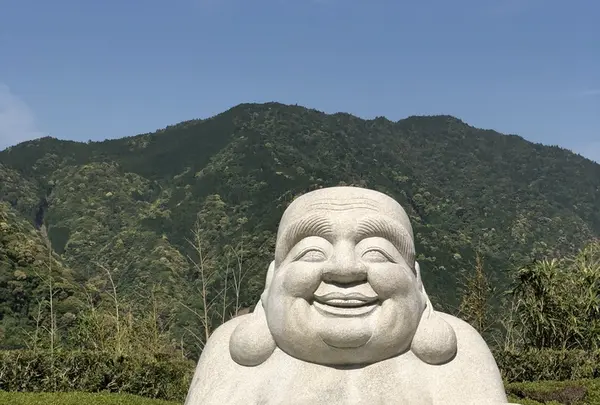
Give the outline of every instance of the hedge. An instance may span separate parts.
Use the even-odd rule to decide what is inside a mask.
[[[118,356],[113,353],[93,351],[56,351],[53,356],[48,352],[38,351],[14,350],[16,351],[0,351],[0,391],[35,392],[107,392],[132,394],[145,397],[175,401],[182,401],[185,397],[191,381],[195,364],[191,361],[171,356],[142,356],[124,355]],[[600,378],[600,351],[592,352],[572,350],[531,349],[522,351],[494,350],[494,355],[506,383],[543,380],[564,381]]]
[[[505,382],[534,381],[548,380],[561,381],[600,378],[600,351],[591,352],[582,350],[529,349],[520,351],[500,350],[495,350],[493,354],[500,369]]]
[[[123,355],[94,351],[58,351],[52,356],[49,352],[18,350],[14,351],[0,351],[0,391],[35,392],[71,392],[75,391],[86,392],[108,392],[133,394],[150,398],[181,401],[185,398],[195,366],[191,361],[165,356],[148,357]]]

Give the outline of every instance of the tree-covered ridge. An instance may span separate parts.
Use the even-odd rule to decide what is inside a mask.
[[[52,322],[56,328],[67,328],[72,325],[82,304],[81,298],[73,283],[73,273],[50,249],[43,233],[37,230],[5,202],[0,202],[0,341],[3,347],[22,347],[27,341],[34,345],[50,328]],[[53,297],[54,320],[48,318],[50,293]]]
[[[128,272],[126,284],[130,286],[134,283],[146,287],[153,282],[171,286],[179,279],[177,273],[186,267],[185,259],[179,251],[171,245],[166,234],[157,232],[145,226],[146,222],[170,216],[163,204],[163,196],[156,185],[136,174],[123,172],[116,163],[93,162],[78,166],[66,166],[54,172],[51,177],[52,190],[48,197],[49,210],[46,219],[50,239],[53,247],[71,267],[78,270],[79,277],[84,281],[98,272],[98,265],[104,265]]]
[[[572,253],[600,234],[600,166],[564,149],[533,144],[521,138],[474,128],[450,116],[412,117],[396,122],[381,118],[366,121],[348,114],[327,114],[297,106],[270,103],[240,105],[209,119],[184,122],[150,134],[100,142],[79,143],[47,138],[27,142],[0,152],[0,197],[31,223],[45,226],[55,254],[73,271],[76,284],[89,289],[91,284],[106,286],[107,269],[112,273],[124,297],[136,300],[140,291],[159,288],[172,300],[176,329],[198,330],[198,321],[193,312],[202,312],[204,303],[198,298],[199,284],[198,260],[211,275],[210,298],[224,303],[228,314],[255,303],[262,289],[265,273],[273,252],[275,234],[281,213],[296,196],[316,188],[338,185],[354,185],[376,189],[394,196],[407,210],[413,224],[424,281],[435,302],[449,308],[458,307],[458,276],[475,266],[476,251],[481,255],[494,285],[500,287],[509,280],[508,272],[538,258]],[[239,294],[224,297],[218,292],[234,283],[233,269],[242,266],[244,287]],[[201,235],[202,261],[193,245],[194,235]]]
[[[26,217],[32,219],[36,215],[40,200],[39,194],[38,183],[27,179],[20,173],[15,170],[9,168],[0,163],[0,193],[1,199]]]

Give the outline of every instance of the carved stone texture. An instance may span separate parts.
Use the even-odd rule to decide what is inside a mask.
[[[209,339],[199,361],[185,405],[319,405],[342,404],[486,405],[508,404],[497,365],[487,345],[476,330],[460,319],[434,310],[422,284],[419,265],[415,260],[415,246],[409,217],[399,203],[385,194],[369,189],[350,187],[333,187],[310,192],[294,200],[283,214],[278,231],[274,259],[268,269],[264,291],[253,312],[230,320],[218,328]]]

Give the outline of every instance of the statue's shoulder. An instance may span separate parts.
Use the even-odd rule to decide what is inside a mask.
[[[226,322],[214,330],[210,336],[203,349],[192,380],[186,401],[186,405],[210,405],[223,403],[222,399],[226,397],[228,390],[237,382],[232,380],[244,373],[240,372],[240,368],[232,359],[229,352],[229,344],[231,336],[236,328],[248,315],[241,315]]]
[[[197,367],[196,373],[198,377],[207,378],[215,375],[215,370],[219,370],[225,372],[235,369],[237,366],[232,359],[230,353],[230,340],[233,333],[239,324],[245,320],[250,315],[242,315],[231,319],[216,328],[209,337],[202,351]]]
[[[500,373],[491,351],[480,333],[472,326],[460,318],[441,312],[437,312],[440,317],[453,327],[457,339],[457,352],[455,358],[443,367],[436,369],[440,373],[439,379],[446,382],[445,396],[437,399],[435,403],[455,404],[507,404],[506,397]],[[470,397],[467,402],[464,397],[464,392],[469,392]]]
[[[465,339],[470,343],[479,345],[483,344],[487,349],[487,345],[478,331],[471,325],[467,322],[455,316],[442,312],[435,311],[437,314],[453,328],[457,336],[458,341],[465,341]]]
[[[231,336],[239,324],[252,315],[250,314],[243,314],[245,315],[240,315],[229,320],[217,327],[210,336],[202,352],[203,355],[209,355],[216,351],[221,352],[225,350],[229,351],[229,343]]]
[[[487,344],[479,332],[467,322],[455,316],[442,312],[437,312],[438,315],[449,324],[454,330],[456,335],[459,352],[464,354],[469,353],[469,357],[473,358],[474,353],[476,358],[477,357],[482,360],[490,361],[495,363],[488,345]]]

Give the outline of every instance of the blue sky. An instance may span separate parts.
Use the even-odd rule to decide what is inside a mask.
[[[128,136],[155,130],[188,119],[209,117],[240,103],[275,101],[298,104],[328,112],[346,111],[368,119],[380,115],[396,120],[415,114],[453,114],[472,125],[520,135],[531,141],[563,146],[600,161],[600,0],[437,0],[407,1],[395,0],[59,0],[0,0],[0,148],[47,134],[60,138],[85,141]]]

